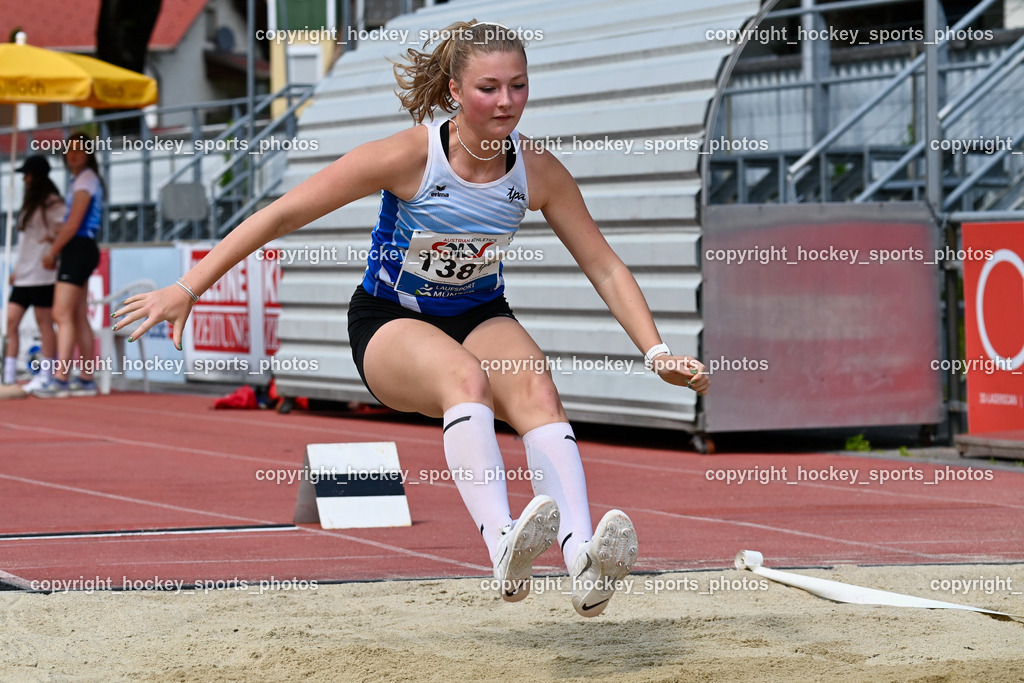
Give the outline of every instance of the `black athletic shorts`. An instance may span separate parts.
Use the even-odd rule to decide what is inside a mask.
[[[60,260],[57,277],[58,282],[65,282],[79,286],[85,286],[93,272],[99,264],[100,254],[95,240],[81,236],[75,236],[64,246],[60,254]]]
[[[17,304],[26,309],[31,307],[42,308],[52,308],[53,300],[54,285],[29,286],[16,286],[12,288],[9,299],[10,302]]]
[[[398,319],[411,319],[424,321],[436,327],[461,344],[477,326],[489,319],[499,317],[516,318],[504,296],[475,307],[459,315],[451,316],[431,315],[410,310],[397,303],[371,295],[359,284],[350,300],[348,312],[348,333],[354,361],[363,383],[368,387],[364,372],[364,358],[366,349],[371,338],[386,323]]]

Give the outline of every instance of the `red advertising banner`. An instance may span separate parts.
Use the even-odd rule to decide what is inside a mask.
[[[282,273],[280,259],[261,259],[257,261],[260,265],[263,278],[263,285],[264,353],[268,356],[274,356],[280,347],[277,331],[281,309],[278,297],[278,291]]]
[[[965,338],[968,417],[969,433],[976,434],[1024,428],[1024,222],[1001,223],[964,224],[962,229],[965,318]]]
[[[278,290],[281,274],[280,261],[261,258],[262,253],[257,253],[242,260],[203,294],[193,308],[184,344],[188,369],[185,373],[188,380],[268,382],[273,365],[270,360],[278,350],[277,324],[280,313]],[[183,272],[187,272],[208,254],[212,247],[204,245],[183,245]]]
[[[191,318],[195,351],[212,351],[248,355],[251,347],[251,334],[249,322],[249,283],[248,260],[243,260],[210,288],[195,306]],[[191,254],[191,264],[195,266],[209,251],[192,249]]]

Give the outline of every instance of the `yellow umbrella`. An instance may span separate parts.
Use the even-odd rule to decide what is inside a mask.
[[[26,44],[0,44],[0,102],[37,104],[57,102],[95,108],[140,108],[157,102],[157,84],[152,78],[87,56],[53,51],[28,45]]]
[[[0,103],[19,104],[66,103],[82,107],[101,108],[140,108],[155,103],[158,97],[156,82],[150,77],[86,56],[54,51],[27,45],[24,33],[19,33],[14,44],[0,44]],[[13,222],[14,173],[17,145],[17,106],[14,110],[11,156],[10,201],[7,212],[4,259],[8,264],[12,238]],[[0,317],[0,333],[6,344],[6,313]],[[6,306],[8,278],[4,276],[2,287],[4,307]]]

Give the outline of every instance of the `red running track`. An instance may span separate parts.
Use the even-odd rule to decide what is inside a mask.
[[[93,398],[9,401],[0,404],[0,582],[23,587],[34,581],[89,579],[116,589],[167,580],[195,583],[295,578],[321,581],[490,575],[485,550],[452,482],[418,482],[420,470],[444,471],[440,426],[388,418],[246,411],[213,411],[211,397],[127,393]],[[627,511],[637,526],[642,554],[635,571],[729,568],[738,549],[759,549],[773,566],[1004,562],[1024,562],[1024,473],[982,469],[976,465],[950,466],[827,454],[725,454],[703,456],[681,450],[620,446],[580,439],[594,519],[613,506]],[[306,443],[396,441],[403,469],[412,472],[406,488],[413,527],[334,531],[291,523],[299,485],[258,480],[258,471],[301,468]],[[523,443],[511,433],[498,434],[508,470],[526,470]],[[528,481],[511,481],[508,486],[515,515],[531,497]],[[538,573],[563,573],[558,553],[552,550],[538,559]],[[53,533],[188,529],[131,535],[57,536]],[[735,483],[715,480],[730,474],[776,479]],[[832,481],[809,481],[810,474],[832,476]],[[844,471],[858,482],[837,479]]]

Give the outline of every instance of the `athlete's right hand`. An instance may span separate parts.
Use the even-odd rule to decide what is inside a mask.
[[[693,390],[699,395],[705,396],[710,387],[710,380],[705,366],[692,356],[673,356],[665,354],[654,358],[653,363],[654,370],[662,380],[674,385],[685,386]]]
[[[182,338],[184,327],[193,305],[192,299],[186,292],[175,284],[162,289],[132,296],[122,302],[122,307],[112,314],[111,318],[124,318],[114,324],[112,329],[116,331],[139,320],[143,321],[128,340],[134,341],[155,325],[163,321],[171,322],[173,342],[178,351],[182,350]]]

